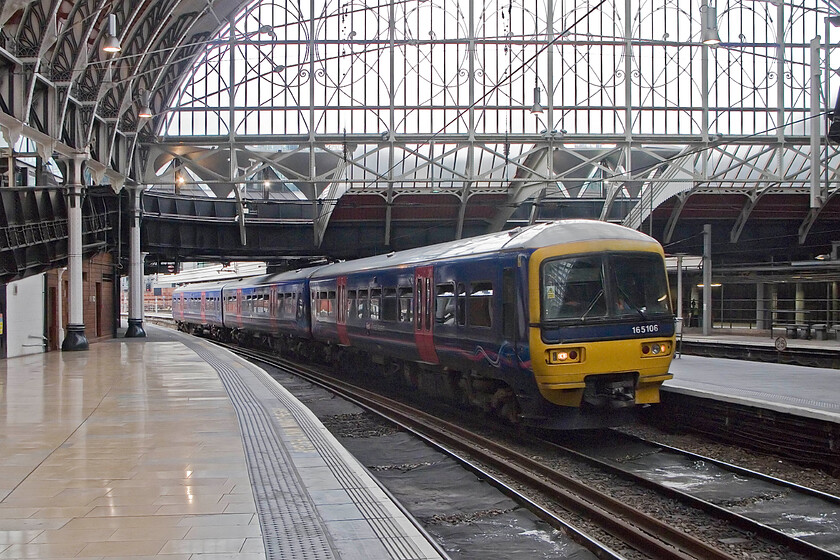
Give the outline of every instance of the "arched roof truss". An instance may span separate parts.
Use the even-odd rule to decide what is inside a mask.
[[[33,140],[42,159],[86,157],[89,181],[121,187],[125,182],[143,185],[151,191],[240,200],[258,199],[288,205],[311,224],[314,242],[322,243],[333,219],[384,219],[384,246],[408,214],[399,208],[413,205],[429,228],[446,220],[455,236],[555,217],[551,209],[596,201],[594,216],[639,228],[663,208],[670,233],[695,196],[721,195],[740,200],[729,237],[734,242],[774,196],[810,193],[812,204],[799,230],[802,242],[836,191],[838,155],[824,144],[825,109],[835,105],[839,32],[825,23],[838,10],[832,2],[809,0],[797,4],[732,0],[717,4],[718,48],[700,43],[707,0],[611,0],[467,1],[401,0],[392,2],[315,0],[146,0],[134,3],[103,0],[7,0],[0,9],[0,130],[12,156],[22,136]],[[121,53],[103,53],[110,15],[115,17]],[[141,99],[147,93],[154,116],[140,118]],[[815,158],[823,179],[812,182]],[[812,114],[812,91],[818,91],[817,114]],[[812,49],[812,38],[827,35]]]

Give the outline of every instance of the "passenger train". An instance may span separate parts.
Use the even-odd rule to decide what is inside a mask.
[[[592,428],[628,422],[636,406],[659,402],[659,388],[667,378],[676,338],[662,247],[653,237],[618,225],[593,220],[564,220],[366,258],[233,281],[180,287],[173,292],[173,316],[181,330],[229,341],[266,346],[278,352],[401,378],[405,387],[476,407],[516,423],[554,429]]]

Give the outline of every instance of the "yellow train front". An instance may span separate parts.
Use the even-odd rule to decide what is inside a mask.
[[[672,377],[668,372],[674,351],[675,331],[662,246],[652,238],[628,229],[589,224],[576,235],[568,235],[567,241],[536,249],[530,256],[528,264],[529,319],[528,336],[532,371],[541,396],[549,403],[578,410],[573,418],[565,413],[566,427],[584,427],[624,423],[635,406],[659,402],[659,390],[662,383]]]

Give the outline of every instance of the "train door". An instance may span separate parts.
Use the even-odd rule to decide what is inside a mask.
[[[515,269],[511,267],[505,267],[503,271],[502,296],[502,334],[505,340],[512,343],[516,350],[518,347],[516,301],[516,282]]]
[[[342,345],[350,345],[349,337],[347,333],[347,326],[346,322],[347,316],[347,276],[342,276],[337,278],[337,304],[336,315],[337,323],[336,323],[339,340]]]
[[[236,323],[239,328],[243,328],[243,312],[242,308],[243,294],[241,288],[237,288],[236,291],[235,312],[236,314]]]
[[[432,292],[434,287],[432,266],[415,268],[415,314],[414,327],[415,341],[421,361],[432,363],[438,363],[439,361],[435,350],[433,336],[433,327],[434,317]]]
[[[200,315],[202,324],[206,324],[206,293],[202,290],[200,301]]]

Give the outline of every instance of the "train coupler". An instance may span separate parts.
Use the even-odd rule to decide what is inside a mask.
[[[614,408],[629,407],[635,405],[635,376],[629,374],[617,376],[598,376],[587,378],[582,401],[588,405],[599,408],[607,407]]]

